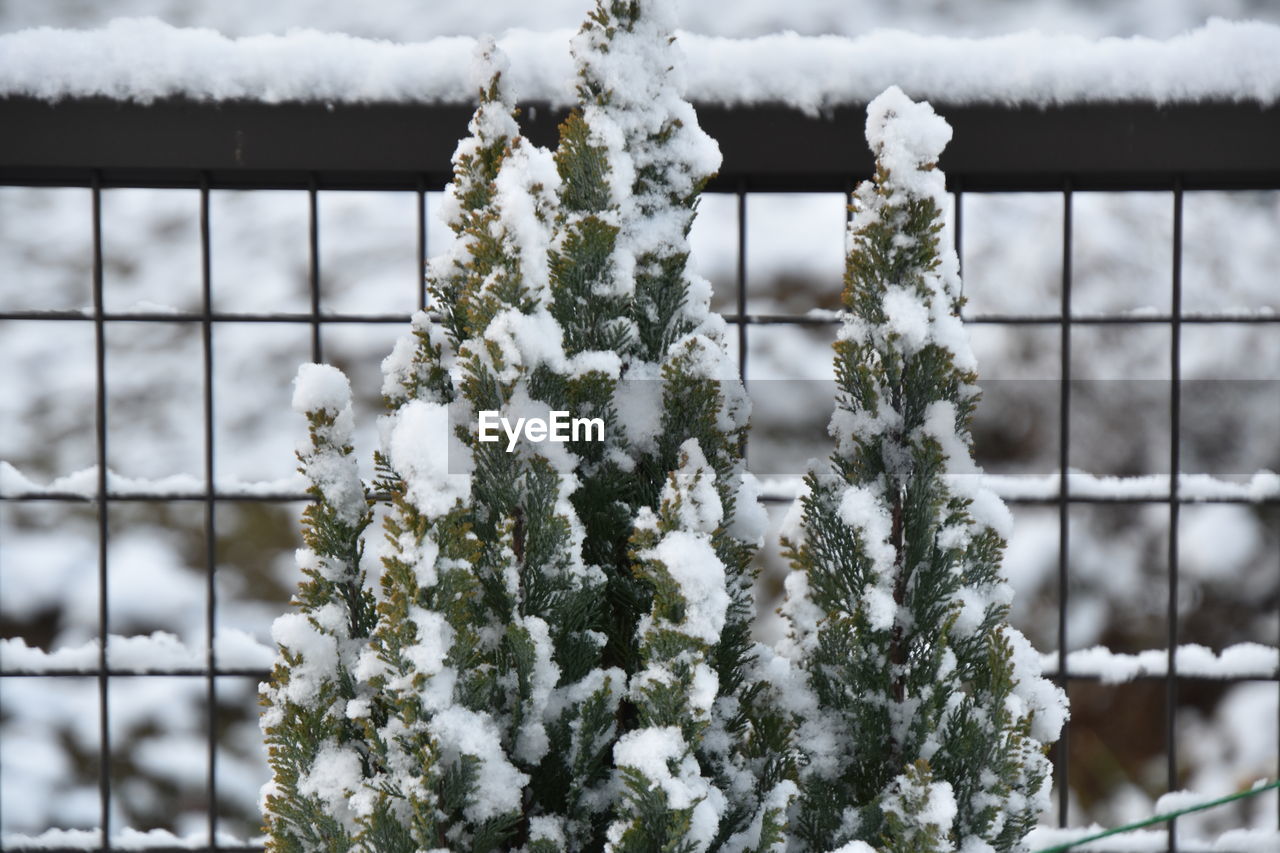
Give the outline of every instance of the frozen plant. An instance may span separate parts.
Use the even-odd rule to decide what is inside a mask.
[[[344,849],[352,845],[352,834],[345,801],[360,776],[350,771],[365,760],[361,726],[347,716],[349,704],[358,701],[355,672],[375,622],[375,604],[361,567],[362,535],[371,517],[353,454],[351,390],[346,376],[328,365],[305,365],[300,369],[292,406],[308,418],[309,440],[298,453],[301,471],[311,484],[307,491],[314,499],[303,514],[304,547],[297,552],[297,563],[304,577],[295,596],[297,611],[277,618],[271,632],[281,651],[269,683],[263,687],[261,721],[275,778],[263,790],[263,805],[276,838],[290,838],[289,849]]]
[[[863,843],[884,851],[1014,851],[1048,803],[1049,770],[1045,746],[1056,739],[1065,717],[1065,698],[1057,687],[1040,677],[1039,658],[1006,618],[1012,592],[1000,576],[1001,556],[1012,519],[998,498],[981,486],[971,453],[970,424],[978,398],[976,366],[958,315],[962,302],[956,255],[942,237],[945,184],[936,162],[952,131],[944,120],[893,87],[868,105],[867,137],[877,161],[875,178],[856,189],[849,235],[844,296],[845,318],[836,345],[837,404],[830,428],[837,445],[828,467],[808,475],[799,533],[788,545],[794,571],[788,576],[785,612],[791,629],[783,653],[795,667],[783,692],[790,700],[804,757],[792,828],[802,850],[863,849]]]
[[[325,588],[322,614],[304,583],[297,612],[282,619],[282,657],[264,697],[275,778],[264,796],[272,849],[467,850],[720,849],[728,836],[761,837],[760,822],[779,820],[776,799],[762,800],[783,779],[755,727],[767,712],[750,675],[751,557],[764,532],[757,488],[740,459],[748,406],[723,348],[723,320],[709,311],[710,285],[687,272],[687,236],[698,194],[720,157],[680,94],[671,0],[599,4],[574,43],[581,99],[553,156],[520,137],[502,59],[491,42],[482,48],[479,107],[456,154],[444,212],[457,240],[427,271],[435,319],[421,312],[385,363],[383,393],[392,412],[382,422],[376,493],[385,494],[376,597],[361,585],[356,599]],[[343,435],[339,463],[303,464],[317,498],[307,535],[346,558],[343,578],[361,582],[362,532],[370,520],[361,485],[351,482],[349,438]],[[478,440],[479,412],[544,419],[553,410],[601,419],[605,439],[507,445]],[[340,466],[346,493],[359,488],[359,522],[338,522],[329,483]],[[298,377],[299,399],[318,397],[319,377],[346,384],[333,369],[308,365]],[[355,623],[354,601],[360,605],[359,629],[342,634],[337,657],[315,639]],[[311,420],[350,422],[326,398]],[[305,726],[287,700],[294,692],[311,697]],[[654,763],[648,745],[671,757]]]
[[[1002,624],[1008,591],[998,582],[999,537],[986,520],[1002,507],[949,476],[970,463],[963,430],[973,403],[971,363],[957,319],[954,271],[938,264],[938,175],[928,169],[946,125],[892,92],[872,109],[880,180],[860,191],[848,299],[851,317],[838,350],[843,387],[834,475],[812,478],[791,601],[792,644],[777,654],[751,640],[753,556],[765,532],[758,485],[742,461],[749,404],[729,362],[707,283],[689,273],[687,236],[700,192],[720,158],[681,93],[673,0],[600,0],[573,43],[581,102],[565,123],[554,155],[521,137],[502,55],[487,41],[477,58],[479,106],[457,153],[443,208],[457,239],[427,270],[434,317],[421,311],[385,362],[377,480],[366,490],[352,463],[349,385],[333,367],[303,366],[294,405],[311,422],[310,441],[298,454],[315,502],[306,514],[297,609],[276,622],[281,658],[263,697],[274,778],[263,794],[272,851],[724,851],[822,851],[867,840],[904,850],[1011,848],[1037,810],[1057,693],[1038,678],[1029,646]],[[485,441],[480,415],[545,422],[553,411],[600,420],[604,436]],[[377,510],[383,536],[366,557],[366,533]]]

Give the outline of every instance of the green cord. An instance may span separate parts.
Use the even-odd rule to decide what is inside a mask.
[[[1110,836],[1135,830],[1155,824],[1170,821],[1186,814],[1216,807],[1240,799],[1253,796],[1280,787],[1280,779],[1264,785],[1185,808],[1086,836],[1076,840],[1040,849],[1034,853],[1059,853]]]

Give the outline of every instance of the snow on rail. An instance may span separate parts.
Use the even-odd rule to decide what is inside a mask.
[[[1242,500],[1260,502],[1280,496],[1280,475],[1264,470],[1255,473],[1247,479],[1226,480],[1206,474],[1180,474],[1177,483],[1179,497],[1188,500]],[[1101,476],[1069,468],[1067,480],[1068,496],[1082,498],[1139,499],[1164,499],[1170,495],[1170,477],[1166,474],[1124,477]],[[984,475],[985,485],[1006,500],[1052,499],[1059,496],[1061,480],[1057,473],[1046,475]]]
[[[1181,853],[1273,853],[1280,848],[1280,832],[1264,830],[1234,829],[1214,838],[1195,838],[1179,833],[1177,850]],[[1073,849],[1085,853],[1163,853],[1169,849],[1168,830],[1162,829],[1134,831],[1083,844]],[[1027,848],[1036,851],[1067,843],[1100,832],[1104,828],[1096,825],[1089,827],[1055,828],[1039,826],[1031,830],[1025,841]]]
[[[1220,654],[1194,643],[1177,648],[1176,665],[1179,676],[1214,679],[1272,679],[1280,672],[1280,649],[1255,643],[1243,643],[1224,648]],[[108,636],[108,664],[111,669],[137,671],[202,668],[206,663],[204,647],[188,647],[175,635],[157,631],[149,636]],[[1104,683],[1122,683],[1143,677],[1161,677],[1167,674],[1167,649],[1154,649],[1135,654],[1115,653],[1101,646],[1068,653],[1067,669],[1070,674],[1097,678]],[[99,661],[97,640],[49,652],[26,644],[22,638],[0,639],[0,672],[39,674],[54,671],[96,672]],[[273,663],[275,650],[241,631],[225,627],[215,637],[215,658],[220,668],[266,669]],[[1041,654],[1042,669],[1050,676],[1057,675],[1058,653],[1050,652]]]
[[[1224,479],[1205,474],[1180,474],[1178,480],[1178,497],[1188,501],[1236,501],[1261,503],[1280,499],[1280,475],[1264,469],[1246,478]],[[1074,499],[1163,500],[1170,496],[1170,479],[1168,475],[1125,477],[1101,476],[1073,469],[1068,472],[1067,494]],[[41,485],[7,462],[0,460],[0,498],[20,500],[45,496],[68,496],[89,499],[97,497],[97,466],[91,466]],[[194,475],[180,474],[158,479],[132,478],[107,470],[107,491],[110,496],[143,496],[159,498],[203,498],[205,481]],[[983,485],[1005,501],[1053,500],[1059,497],[1060,476],[1056,473],[1043,475],[981,475]],[[256,482],[220,479],[214,483],[217,497],[275,497],[300,495],[306,488],[306,481],[300,475],[277,480]],[[766,494],[786,500],[797,496],[803,481],[798,477],[761,477],[761,482]]]
[[[1241,643],[1224,648],[1219,655],[1203,645],[1191,644],[1180,646],[1176,649],[1175,662],[1177,675],[1181,677],[1213,679],[1273,679],[1280,673],[1280,649],[1255,643]],[[1099,646],[1071,652],[1067,655],[1067,672],[1072,675],[1098,678],[1104,684],[1120,684],[1144,677],[1162,677],[1168,674],[1168,653],[1166,649],[1147,650],[1136,654],[1117,653]],[[1041,654],[1041,665],[1047,677],[1058,676],[1058,652]]]
[[[1206,474],[1180,474],[1178,480],[1178,497],[1188,501],[1234,501],[1260,503],[1280,499],[1280,474],[1265,470],[1249,476],[1227,480]],[[1144,500],[1167,500],[1170,495],[1170,478],[1167,474],[1129,477],[1100,476],[1070,468],[1067,480],[1067,496],[1076,499]],[[983,485],[1005,501],[1054,501],[1060,496],[1061,478],[1057,473],[1041,475],[980,475]],[[787,499],[796,497],[804,485],[800,477],[761,477],[762,488],[769,495]]]
[[[913,97],[946,103],[1189,102],[1217,100],[1275,103],[1280,97],[1280,26],[1215,19],[1195,30],[1164,41],[1142,37],[1093,39],[1030,32],[985,38],[952,38],[881,30],[854,38],[783,33],[742,40],[683,33],[688,98],[698,103],[731,105],[788,104],[811,113],[837,105],[865,103],[893,83]],[[419,43],[395,43],[306,30],[233,39],[209,29],[180,29],[154,19],[121,19],[95,31],[32,29],[0,36],[0,93],[49,99],[94,96],[142,102],[179,95],[201,100],[470,103],[475,95],[468,73],[476,41],[469,37],[442,37]],[[498,43],[511,59],[512,82],[521,99],[567,105],[576,101],[567,30],[541,33],[512,29]]]
[[[101,848],[101,829],[51,829],[37,835],[27,835],[15,833],[4,833],[0,838],[0,847],[6,850],[49,850],[62,849],[89,850]],[[114,850],[144,850],[160,848],[177,849],[209,849],[208,833],[195,833],[180,837],[160,828],[144,831],[126,827],[110,837],[110,848]],[[266,838],[243,840],[219,831],[216,836],[218,849],[261,849]]]
[[[1236,829],[1211,839],[1195,838],[1179,834],[1178,848],[1181,853],[1271,853],[1280,848],[1280,831]],[[0,839],[0,845],[7,850],[88,850],[101,848],[101,830],[50,829],[36,836],[6,832]],[[115,850],[182,849],[205,849],[208,844],[208,836],[201,833],[179,836],[157,828],[146,832],[126,827],[112,837],[110,847]],[[1083,853],[1153,853],[1167,850],[1168,833],[1161,829],[1126,833],[1089,843],[1076,848]],[[1035,827],[1026,839],[1027,846],[1033,851],[1068,842],[1099,832],[1102,828],[1096,825],[1089,827],[1056,828],[1043,826]],[[265,838],[243,840],[218,832],[218,849],[261,849]]]
[[[110,669],[136,672],[195,669],[203,669],[206,664],[206,650],[202,647],[189,647],[174,635],[159,631],[148,635],[130,636],[108,635],[107,662]],[[95,639],[79,646],[62,648],[49,652],[37,647],[28,647],[23,638],[0,639],[0,672],[9,673],[38,674],[50,672],[96,672],[99,664],[99,643]],[[245,632],[232,628],[222,628],[215,635],[214,658],[219,669],[270,669],[275,657],[275,650],[261,643]]]
[[[99,470],[94,466],[59,477],[44,485],[31,479],[8,462],[0,461],[0,498],[17,499],[45,496],[70,496],[90,499],[97,496]],[[202,478],[187,474],[179,474],[157,479],[132,478],[107,469],[107,494],[114,496],[143,496],[163,498],[199,498],[205,495],[205,482]],[[271,481],[243,481],[232,479],[214,481],[218,497],[264,497],[302,494],[308,485],[300,475]]]

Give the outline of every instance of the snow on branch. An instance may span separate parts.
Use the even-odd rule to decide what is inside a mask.
[[[984,38],[953,38],[882,30],[854,38],[783,33],[750,39],[726,39],[682,33],[678,40],[687,56],[688,97],[697,103],[730,105],[787,104],[812,113],[833,106],[865,103],[894,83],[914,98],[946,103],[1190,102],[1216,100],[1276,103],[1280,95],[1280,26],[1214,19],[1199,29],[1163,41],[1143,37],[1094,39],[1029,32]],[[476,40],[469,37],[443,37],[420,43],[402,44],[306,30],[233,39],[208,29],[179,29],[154,19],[120,19],[99,30],[79,31],[39,28],[0,36],[0,94],[53,99],[96,96],[143,102],[179,95],[201,100],[470,103],[476,94],[469,73]],[[513,29],[497,42],[511,60],[511,83],[523,98],[565,106],[576,101],[568,31],[539,33]]]
[[[112,669],[138,672],[180,669],[203,669],[207,661],[204,647],[189,647],[174,635],[159,631],[149,635],[128,636],[108,635],[107,664]],[[99,644],[96,639],[77,646],[48,651],[35,647],[28,647],[22,637],[0,639],[0,672],[38,674],[58,671],[97,672],[99,664]],[[219,668],[269,669],[274,659],[276,650],[261,643],[245,632],[232,628],[223,628],[215,636],[214,656]]]
[[[1219,655],[1203,645],[1190,644],[1177,647],[1175,658],[1177,675],[1181,677],[1215,679],[1274,679],[1280,672],[1280,649],[1255,643],[1241,643],[1224,648]],[[1145,677],[1162,677],[1168,674],[1168,652],[1164,649],[1153,649],[1134,654],[1115,653],[1104,647],[1096,647],[1070,652],[1067,657],[1067,672],[1072,675],[1094,677],[1107,684],[1119,684]],[[1047,677],[1058,677],[1058,653],[1050,652],[1041,655],[1042,666]]]

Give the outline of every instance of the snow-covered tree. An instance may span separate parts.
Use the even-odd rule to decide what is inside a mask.
[[[456,240],[427,270],[432,314],[420,312],[383,365],[385,402],[374,484],[383,536],[376,560],[364,558],[364,533],[374,516],[351,457],[349,386],[335,369],[310,365],[300,374],[296,406],[310,418],[310,443],[299,455],[315,501],[306,513],[299,610],[276,623],[282,659],[263,699],[275,778],[265,793],[272,848],[288,850],[724,851],[822,850],[872,839],[892,850],[1007,849],[1025,832],[1045,773],[1039,741],[1057,696],[1033,676],[1029,648],[1002,623],[1007,597],[998,577],[998,504],[951,476],[970,464],[964,432],[975,396],[968,352],[957,324],[957,285],[937,242],[940,177],[930,168],[940,127],[907,101],[882,100],[870,126],[882,166],[876,186],[860,190],[847,297],[851,318],[837,348],[842,390],[833,473],[812,478],[788,611],[793,621],[791,648],[778,655],[751,640],[753,559],[765,526],[756,483],[741,458],[749,405],[725,353],[723,320],[709,311],[710,286],[689,272],[687,236],[699,193],[720,159],[680,91],[673,0],[601,0],[573,43],[581,98],[553,155],[521,138],[502,58],[491,41],[480,49],[479,106],[457,152],[443,210]],[[550,419],[552,411],[599,419],[602,431],[557,442],[486,433],[486,420]]]
[[[1048,801],[1048,766],[1044,748],[1057,738],[1066,708],[1060,690],[1039,676],[1038,657],[1005,619],[1011,592],[1000,576],[1000,560],[1011,520],[1001,501],[980,486],[968,431],[978,398],[975,363],[958,315],[962,303],[956,256],[942,237],[945,186],[936,162],[952,131],[932,110],[891,87],[868,107],[867,138],[878,160],[875,178],[857,188],[850,227],[844,298],[846,317],[836,344],[837,408],[830,427],[837,444],[829,469],[808,475],[800,533],[789,546],[794,569],[787,581],[788,653],[797,666],[790,702],[796,713],[798,742],[806,754],[792,828],[800,849],[821,851],[867,843],[883,851],[1015,850]]]
[[[275,620],[272,633],[281,653],[264,694],[262,723],[274,777],[264,792],[263,803],[273,851],[349,849],[358,831],[345,799],[362,785],[368,754],[361,727],[347,717],[348,704],[359,697],[355,674],[359,654],[375,624],[375,604],[362,569],[362,534],[371,517],[353,454],[351,391],[347,378],[331,366],[308,364],[299,369],[293,401],[294,409],[308,418],[308,442],[298,453],[301,473],[307,478],[312,501],[303,514],[304,548],[296,552],[303,579],[293,600],[297,610]]]
[[[383,577],[385,604],[370,653],[369,680],[390,705],[381,743],[387,755],[381,806],[401,820],[407,812],[413,844],[419,847],[562,849],[590,832],[598,808],[587,802],[607,780],[604,752],[625,678],[599,669],[602,572],[582,562],[582,529],[569,498],[577,485],[574,453],[552,444],[510,452],[505,442],[482,442],[474,429],[481,411],[492,410],[512,418],[548,413],[547,395],[617,372],[617,358],[571,359],[564,354],[562,333],[550,313],[548,253],[558,179],[550,156],[518,136],[499,67],[485,86],[469,139],[460,146],[446,208],[458,239],[450,253],[432,263],[429,287],[445,321],[446,339],[436,342],[425,328],[414,330],[385,366],[390,391],[423,373],[450,377],[451,399],[405,395],[386,429],[385,467],[394,502],[387,529],[392,543]],[[462,464],[474,468],[470,475],[448,470]]]
[[[671,473],[658,515],[645,507],[638,515],[631,543],[637,576],[652,589],[651,609],[638,625],[639,669],[631,676],[630,693],[636,709],[637,727],[621,737],[613,753],[626,791],[618,819],[610,829],[609,838],[614,850],[706,849],[717,833],[726,804],[725,796],[703,772],[697,759],[719,690],[719,678],[709,664],[710,649],[721,640],[729,604],[724,567],[712,542],[717,533],[723,537],[723,509],[715,487],[715,477],[694,439],[683,447],[680,467]]]
[[[702,188],[720,164],[719,148],[697,125],[696,113],[684,97],[674,0],[601,0],[572,44],[579,77],[579,107],[564,124],[557,160],[561,180],[559,229],[552,256],[554,311],[565,327],[566,348],[608,346],[621,355],[621,380],[610,399],[599,402],[620,424],[609,443],[584,450],[581,487],[574,497],[586,530],[585,557],[603,567],[609,579],[606,661],[632,674],[651,668],[653,607],[660,607],[662,572],[647,567],[629,536],[645,537],[644,526],[663,517],[672,472],[685,464],[692,445],[704,487],[719,505],[719,528],[711,540],[726,598],[724,624],[703,652],[716,686],[702,679],[708,704],[707,736],[693,742],[702,773],[715,781],[719,813],[706,843],[714,848],[734,836],[733,849],[741,849],[764,818],[762,808],[784,776],[764,733],[780,728],[752,667],[752,556],[764,533],[756,481],[745,471],[742,455],[749,406],[723,343],[724,320],[710,311],[710,284],[688,271],[688,233]],[[651,697],[649,682],[633,678],[621,728],[631,733]],[[682,815],[656,813],[657,800],[649,799],[646,815],[630,825],[679,824]],[[661,783],[637,770],[633,787]]]

